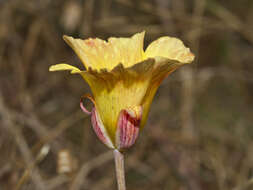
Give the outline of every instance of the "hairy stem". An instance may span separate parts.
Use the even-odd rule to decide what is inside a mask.
[[[123,153],[122,153],[119,151],[115,149],[114,152],[115,165],[117,181],[118,186],[118,190],[126,190],[125,178],[124,163],[124,157]]]

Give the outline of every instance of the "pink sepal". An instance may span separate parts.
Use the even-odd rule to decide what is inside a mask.
[[[95,107],[93,107],[91,114],[91,120],[93,128],[98,138],[106,145],[110,148],[114,149],[115,148],[105,128]]]
[[[91,113],[91,112],[87,110],[85,106],[83,104],[83,100],[87,98],[88,99],[95,105],[95,101],[93,99],[91,95],[87,94],[86,94],[82,96],[80,100],[80,107],[84,113],[88,114],[89,116]]]
[[[116,135],[116,148],[119,150],[126,149],[130,147],[135,143],[139,133],[139,129],[142,116],[142,108],[141,106],[137,106],[133,109],[129,108],[130,109],[125,109],[121,111],[119,116],[118,119]]]

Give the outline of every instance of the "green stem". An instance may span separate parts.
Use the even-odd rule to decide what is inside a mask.
[[[124,157],[123,153],[122,153],[119,151],[115,149],[114,152],[115,165],[117,181],[118,186],[118,190],[126,190],[125,178],[124,163]]]

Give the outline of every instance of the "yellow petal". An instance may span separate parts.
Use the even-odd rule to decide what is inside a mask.
[[[83,77],[88,83],[90,87],[94,97],[96,103],[96,107],[101,119],[111,138],[111,139],[115,139],[115,134],[117,126],[117,122],[120,111],[127,108],[141,105],[146,94],[148,88],[150,84],[151,76],[154,64],[154,59],[149,59],[128,68],[125,68],[121,63],[111,71],[103,70],[99,72],[91,69],[85,72],[80,73]]]
[[[71,65],[66,64],[62,63],[63,64],[58,64],[50,66],[49,71],[59,71],[66,70],[70,70],[72,74],[81,72],[78,68]]]
[[[164,78],[174,71],[179,67],[187,63],[191,63],[194,59],[194,55],[190,52],[189,48],[185,47],[182,41],[176,38],[168,37],[162,37],[157,40],[151,43],[147,48],[145,52],[145,56],[149,58],[154,58],[155,62],[154,69],[152,73],[152,78],[145,97],[143,100],[143,118],[141,122],[141,128],[144,126],[147,119],[150,107],[153,99],[157,90]]]
[[[141,127],[143,127],[146,122],[151,103],[156,92],[159,86],[162,81],[168,74],[172,72],[182,64],[175,60],[171,60],[164,58],[159,58],[159,57],[155,59],[148,59],[136,64],[131,67],[126,68],[121,64],[115,67],[112,71],[102,70],[99,72],[95,70],[90,69],[84,72],[80,72],[80,73],[89,85],[92,91],[96,105],[97,111],[99,112],[101,119],[111,138],[111,139],[115,139],[115,135],[117,124],[117,122],[120,111],[126,109],[130,107],[143,106],[143,114],[141,122]]]
[[[174,60],[166,59],[168,58],[157,57],[155,60],[155,64],[154,64],[150,81],[149,85],[146,92],[145,97],[144,97],[141,105],[143,106],[143,113],[141,122],[140,126],[142,129],[147,120],[148,115],[150,108],[152,102],[156,92],[161,83],[168,75],[174,71],[179,67],[183,64],[182,63],[178,61]]]
[[[109,38],[107,42],[98,38],[94,39],[90,38],[86,40],[77,39],[67,36],[63,36],[64,39],[71,47],[76,53],[83,63],[87,69],[90,67],[97,70],[106,69],[110,71],[111,70],[120,63],[124,65],[124,67],[129,67],[143,60],[144,56],[143,48],[144,32],[138,33],[129,38]]]
[[[171,37],[161,37],[150,44],[147,48],[145,52],[146,57],[162,57],[167,58],[172,60],[176,60],[182,63],[191,63],[194,59],[194,55],[190,52],[189,48],[186,48],[181,40]]]

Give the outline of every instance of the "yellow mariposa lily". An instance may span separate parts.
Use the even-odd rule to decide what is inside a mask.
[[[96,38],[94,39],[90,38],[86,40],[77,39],[67,36],[62,37],[75,52],[81,60],[87,71],[82,71],[73,66],[65,64],[58,64],[50,67],[50,71],[70,70],[72,74],[80,74],[89,85],[94,97],[88,96],[94,103],[94,108],[92,111],[92,124],[95,131],[101,141],[111,148],[122,149],[127,148],[134,144],[139,132],[146,122],[151,103],[158,88],[163,79],[180,66],[190,63],[194,60],[194,55],[184,45],[179,39],[170,37],[161,37],[150,44],[145,51],[143,50],[144,32],[136,34],[129,38],[110,38],[106,41]]]

